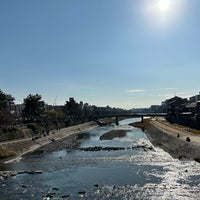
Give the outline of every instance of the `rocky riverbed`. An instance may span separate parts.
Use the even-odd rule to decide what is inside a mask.
[[[120,123],[119,127],[115,126],[104,126],[79,133],[72,134],[66,138],[51,140],[49,144],[41,147],[40,152],[36,152],[32,155],[28,155],[18,162],[9,163],[2,169],[8,171],[1,174],[2,180],[0,186],[1,194],[1,198],[6,200],[19,199],[40,199],[44,200],[55,199],[69,199],[73,200],[82,199],[121,199],[188,199],[198,199],[200,182],[199,179],[199,163],[192,161],[174,159],[167,153],[160,148],[152,145],[145,134],[139,129],[127,125],[132,120],[125,120]],[[106,136],[106,140],[99,140],[102,135]],[[192,141],[187,143],[192,144]]]

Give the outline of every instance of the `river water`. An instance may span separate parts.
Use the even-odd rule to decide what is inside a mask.
[[[88,151],[74,150],[70,151],[65,149],[49,153],[45,153],[38,155],[30,155],[23,159],[19,162],[10,164],[5,166],[5,170],[24,171],[34,171],[41,170],[43,174],[18,174],[17,176],[0,182],[0,200],[25,199],[23,200],[32,199],[40,200],[59,199],[120,199],[182,199],[200,199],[200,167],[199,163],[192,161],[181,161],[174,159],[167,153],[161,149],[153,146],[148,139],[144,132],[137,128],[132,127],[127,124],[139,120],[137,119],[127,119],[120,122],[119,127],[111,126],[99,127],[88,131],[90,137],[81,140],[80,148],[100,146],[101,147],[123,147],[125,150],[109,151]],[[110,140],[100,140],[99,137],[103,134],[111,130],[126,130],[126,137],[116,138]]]

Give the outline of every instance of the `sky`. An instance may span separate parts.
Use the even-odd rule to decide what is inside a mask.
[[[15,97],[16,103],[20,103],[30,94],[40,94],[46,103],[60,105],[65,103],[69,97],[74,97],[78,101],[86,102],[92,105],[118,107],[127,109],[134,108],[148,107],[152,105],[159,105],[163,101],[176,95],[185,98],[195,95],[199,93],[200,55],[200,0],[194,0],[36,0],[32,1],[22,0],[0,0],[0,89],[4,92],[10,94]]]

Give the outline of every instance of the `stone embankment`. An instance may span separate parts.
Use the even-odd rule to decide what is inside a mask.
[[[194,160],[198,162],[200,162],[200,134],[195,134],[190,131],[185,130],[185,128],[177,126],[178,125],[169,124],[169,123],[165,121],[149,120],[145,120],[144,124],[142,126],[144,129],[149,139],[152,143],[152,144],[161,148],[167,152],[173,157],[182,160]],[[141,128],[141,124],[139,127]]]
[[[4,162],[6,163],[20,160],[22,156],[30,152],[34,151],[39,148],[44,147],[44,146],[57,141],[59,140],[63,140],[70,136],[71,135],[76,134],[80,132],[88,130],[92,128],[97,127],[97,124],[94,122],[90,122],[82,124],[75,126],[70,127],[62,129],[61,129],[58,131],[53,131],[49,133],[49,134],[42,137],[37,138],[37,140],[32,138],[17,140],[9,142],[0,143],[1,150],[2,149],[9,151],[12,151],[16,153],[18,155],[14,158],[10,159]]]

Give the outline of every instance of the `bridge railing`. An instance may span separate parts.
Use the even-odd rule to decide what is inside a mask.
[[[135,118],[139,117],[137,118],[144,117],[166,117],[167,115],[167,113],[133,113],[127,114],[128,113],[124,114],[112,114],[100,115],[96,115],[92,117],[95,119],[109,118],[114,117],[131,117]]]

